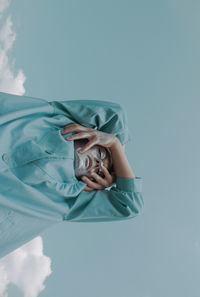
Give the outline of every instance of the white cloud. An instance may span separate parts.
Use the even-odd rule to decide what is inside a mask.
[[[8,296],[6,292],[9,283],[13,284],[23,291],[25,297],[36,297],[45,287],[43,283],[47,277],[51,274],[51,259],[43,254],[43,242],[41,236],[38,236],[24,245],[17,249],[11,253],[0,259],[0,297],[6,297]]]
[[[8,8],[10,4],[10,0],[0,0],[0,13],[1,13]]]
[[[9,295],[6,292],[7,286],[9,283],[9,282],[5,268],[0,263],[0,296],[2,297],[6,297]]]
[[[42,238],[39,236],[4,257],[0,261],[0,297],[8,297],[7,289],[9,284],[11,283],[15,285],[23,291],[25,297],[36,297],[45,287],[43,284],[45,280],[51,273],[51,259],[43,254],[43,245]],[[11,18],[9,15],[0,28],[0,91],[20,95],[24,95],[25,90],[23,85],[26,79],[25,75],[20,68],[16,76],[13,72],[14,62],[12,63],[12,67],[7,53],[12,49],[13,44],[16,38],[16,33],[13,31]],[[2,13],[9,7],[10,1],[6,0],[0,0],[0,19],[2,19]]]
[[[13,59],[12,66],[9,61],[8,54],[11,49],[16,38],[16,33],[12,30],[12,24],[13,26],[10,15],[7,18],[0,29],[0,91],[14,94],[18,95],[22,95],[26,92],[23,85],[26,79],[22,69],[19,69],[16,75],[14,75],[14,70],[13,70],[15,63]],[[2,12],[9,6],[10,2],[5,0],[0,0],[0,18],[2,18]]]

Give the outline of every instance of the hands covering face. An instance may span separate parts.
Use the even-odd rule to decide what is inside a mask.
[[[70,124],[63,127],[61,127],[65,129],[61,131],[61,134],[64,134],[72,132],[80,132],[64,139],[69,140],[79,140],[80,142],[86,138],[90,141],[86,142],[81,142],[85,144],[85,145],[81,147],[81,151],[76,149],[76,153],[79,157],[79,162],[84,160],[84,164],[87,164],[88,171],[84,171],[84,165],[80,169],[75,171],[81,176],[80,177],[87,185],[83,190],[91,191],[95,189],[99,190],[104,189],[112,184],[115,179],[114,171],[111,175],[108,170],[105,166],[109,167],[107,162],[105,162],[106,158],[102,161],[99,156],[95,155],[95,151],[100,151],[105,153],[106,149],[112,146],[116,139],[114,135],[106,133],[90,128],[85,127],[78,124]],[[100,168],[104,176],[104,178],[95,172],[96,167]],[[87,176],[85,175],[81,175],[85,173],[87,172]],[[78,141],[76,141],[76,148]]]
[[[101,164],[102,170],[103,172],[105,177],[103,178],[96,173],[95,172],[91,172],[91,176],[94,178],[94,182],[93,180],[85,176],[82,176],[82,180],[88,185],[84,188],[84,190],[91,191],[94,189],[96,189],[100,190],[104,189],[108,187],[113,183],[115,178],[115,174],[114,173],[110,174],[108,170],[102,165]]]

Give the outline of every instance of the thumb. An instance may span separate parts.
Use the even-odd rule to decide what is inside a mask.
[[[78,152],[83,153],[85,152],[97,143],[95,140],[91,140]]]

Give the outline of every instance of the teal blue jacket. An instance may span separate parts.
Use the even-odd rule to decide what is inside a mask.
[[[72,123],[76,123],[116,135],[122,144],[126,144],[132,138],[128,128],[127,114],[123,106],[113,102],[94,100],[79,100],[55,101],[49,102],[43,99],[26,96],[21,96],[0,92],[0,215],[0,258],[14,250],[40,234],[46,229],[58,223],[75,222],[95,222],[118,221],[132,218],[142,213],[144,204],[142,193],[142,177],[131,178],[117,177],[115,181],[110,187],[103,190],[94,190],[90,192],[83,190],[87,183],[76,179],[73,166],[74,156],[74,141],[68,141],[64,138],[76,132],[61,135],[62,126]]]

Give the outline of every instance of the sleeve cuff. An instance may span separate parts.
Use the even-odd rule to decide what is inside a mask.
[[[142,181],[143,181],[141,177],[137,177],[137,176],[134,178],[116,177],[116,182],[115,180],[116,186],[117,188],[122,191],[133,192],[142,192]]]

